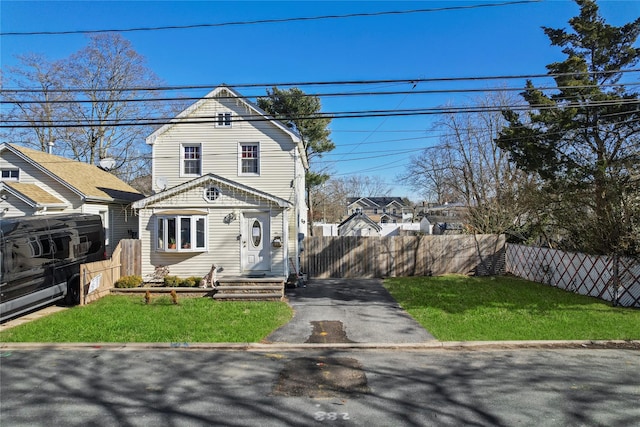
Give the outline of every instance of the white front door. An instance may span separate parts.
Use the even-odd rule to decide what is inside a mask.
[[[243,248],[243,270],[252,272],[261,271],[265,272],[270,271],[270,243],[269,213],[255,213],[249,212],[244,214],[244,229],[242,242]]]

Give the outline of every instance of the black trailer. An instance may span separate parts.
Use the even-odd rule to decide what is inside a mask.
[[[10,218],[0,220],[0,322],[7,320],[56,301],[63,300],[70,305],[78,304],[80,299],[80,265],[105,259],[105,237],[103,225],[99,215],[81,214],[52,215]]]

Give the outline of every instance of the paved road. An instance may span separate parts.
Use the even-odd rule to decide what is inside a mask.
[[[299,352],[208,351],[184,349],[144,350],[90,348],[82,350],[13,350],[4,348],[0,354],[0,419],[5,426],[255,426],[351,425],[360,426],[640,426],[640,352],[635,350],[531,350],[469,351],[311,350]]]
[[[267,339],[271,342],[294,343],[305,343],[314,332],[314,328],[326,330],[328,342],[346,342],[342,340],[331,340],[335,322],[340,322],[347,341],[362,343],[419,343],[434,340],[433,336],[421,326],[401,308],[384,287],[380,279],[314,279],[307,286],[288,290],[287,295],[294,310],[294,316],[291,322],[271,334]]]

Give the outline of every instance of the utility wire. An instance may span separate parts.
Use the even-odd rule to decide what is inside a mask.
[[[369,110],[330,112],[323,112],[305,116],[298,116],[291,118],[295,120],[334,119],[380,117],[395,117],[468,113],[501,112],[506,110],[519,111],[538,111],[571,108],[590,108],[627,105],[640,105],[640,100],[634,99],[616,100],[597,101],[587,104],[571,104],[558,106],[542,105],[510,105],[467,107],[443,107],[389,110]],[[77,120],[6,120],[0,123],[0,128],[49,127],[53,128],[98,127],[140,126],[153,125],[184,124],[213,124],[218,122],[218,116],[197,116],[199,117],[178,118],[156,117],[121,119],[101,119],[89,120],[81,122]],[[267,117],[259,115],[254,116],[232,117],[230,123],[247,122],[258,122],[278,120],[279,118]]]
[[[572,76],[597,75],[606,75],[639,72],[640,68],[612,70],[600,72],[540,74],[505,75],[483,76],[451,77],[421,78],[381,79],[359,80],[312,81],[261,83],[252,83],[193,85],[174,85],[170,86],[99,88],[69,88],[49,89],[49,93],[93,92],[164,91],[205,89],[209,90],[216,87],[243,88],[288,87],[323,86],[386,84],[395,84],[402,83],[409,84],[472,81],[551,78]],[[42,92],[42,88],[3,88],[0,93],[35,93]]]
[[[199,97],[165,97],[143,98],[109,98],[93,100],[87,99],[60,99],[44,100],[22,99],[0,99],[0,104],[67,104],[100,103],[133,102],[161,102],[184,101],[196,101],[204,99],[214,99],[218,100],[241,99],[251,102],[255,99],[268,97],[264,95],[223,96],[213,98]],[[355,92],[342,92],[308,93],[301,94],[302,97],[343,97],[376,96],[409,95],[444,94],[469,93],[480,93],[526,91],[526,87],[490,87],[488,88],[448,89],[420,90],[377,91]],[[606,87],[611,88],[616,88],[640,85],[640,81],[636,82],[597,85],[557,86],[536,87],[535,90],[548,90],[583,89],[602,88]]]
[[[339,15],[325,15],[308,17],[279,18],[216,23],[146,27],[105,29],[93,30],[42,31],[6,32],[0,32],[0,36],[20,36],[53,35],[89,34],[110,33],[118,33],[152,31],[175,30],[206,28],[214,28],[232,26],[237,26],[294,22],[299,22],[323,20],[396,15],[401,15],[472,9],[499,7],[540,2],[542,0],[524,0],[520,1],[515,1],[459,6],[450,6],[438,8],[404,10],[400,11],[364,12]]]

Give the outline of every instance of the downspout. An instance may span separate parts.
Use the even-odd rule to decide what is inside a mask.
[[[294,209],[295,225],[294,229],[295,233],[294,240],[294,250],[295,254],[294,263],[298,272],[299,270],[299,231],[300,217],[298,198],[297,180],[298,172],[297,164],[298,158],[297,152],[298,148],[296,144],[293,151],[294,165],[293,189],[294,193]],[[285,261],[287,276],[292,273],[289,270],[289,266],[288,259],[285,259]]]

